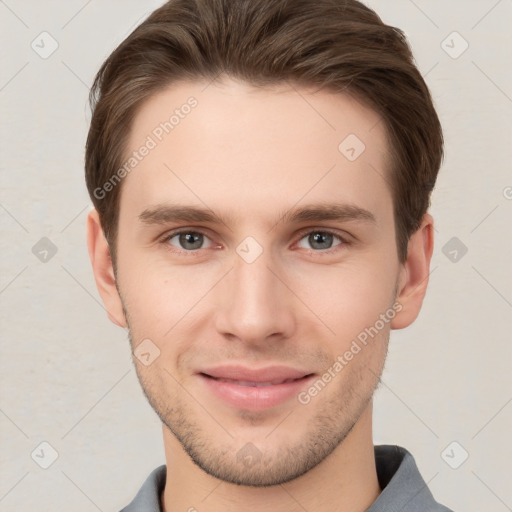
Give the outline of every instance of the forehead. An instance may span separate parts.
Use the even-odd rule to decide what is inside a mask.
[[[205,206],[227,212],[262,214],[275,207],[280,210],[303,200],[307,202],[332,200],[350,203],[363,202],[366,208],[382,208],[391,206],[391,200],[387,164],[389,158],[384,124],[378,114],[346,94],[318,91],[287,84],[260,88],[227,78],[221,84],[195,81],[177,83],[152,96],[142,105],[134,119],[129,137],[125,164],[130,158],[120,203],[142,212],[149,204],[172,202]]]

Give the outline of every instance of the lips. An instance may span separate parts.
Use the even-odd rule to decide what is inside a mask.
[[[263,410],[271,408],[283,403],[295,396],[313,378],[314,374],[301,370],[284,366],[270,366],[257,369],[241,366],[225,366],[201,369],[197,374],[203,384],[216,397],[234,408],[249,410]]]

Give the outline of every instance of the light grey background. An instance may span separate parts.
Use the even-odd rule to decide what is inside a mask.
[[[96,289],[85,243],[85,218],[91,205],[83,178],[84,146],[90,115],[87,103],[88,89],[99,66],[119,42],[161,1],[113,0],[0,1],[1,194],[0,199],[1,245],[0,304],[1,311],[0,380],[0,508],[1,512],[73,510],[79,512],[118,510],[129,502],[151,470],[165,462],[159,421],[143,397],[132,365],[126,332],[109,323]],[[403,29],[409,38],[420,69],[432,91],[444,129],[447,153],[431,206],[437,229],[430,287],[421,316],[412,327],[392,334],[389,356],[375,402],[374,443],[400,444],[410,450],[436,498],[456,511],[512,511],[511,469],[512,393],[512,343],[510,332],[512,313],[511,231],[512,209],[512,70],[512,0],[434,1],[419,0],[367,1],[386,22]],[[45,60],[31,47],[32,41],[40,53],[52,48],[45,30],[58,42],[58,49]],[[58,248],[55,256],[36,245],[45,236]],[[51,462],[52,449],[59,455],[47,470],[39,466]],[[456,470],[449,466],[459,465],[466,450],[470,456]],[[465,40],[470,46],[460,56]]]

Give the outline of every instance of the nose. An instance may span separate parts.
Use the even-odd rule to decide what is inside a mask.
[[[268,253],[264,251],[255,261],[249,263],[235,253],[234,267],[217,288],[219,306],[216,312],[216,328],[220,334],[227,338],[255,346],[288,338],[293,335],[296,325],[296,320],[294,312],[293,295],[285,284],[286,280],[283,274]]]

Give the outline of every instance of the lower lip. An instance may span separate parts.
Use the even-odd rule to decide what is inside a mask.
[[[279,384],[261,387],[253,386],[242,386],[232,382],[227,382],[208,377],[203,374],[197,374],[200,378],[211,391],[218,397],[235,408],[247,410],[258,411],[269,409],[282,403],[297,395],[305,386],[307,386],[314,376],[312,375],[286,383]]]

